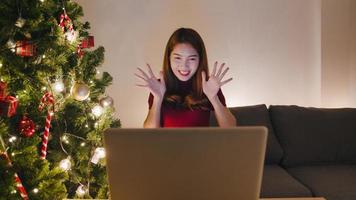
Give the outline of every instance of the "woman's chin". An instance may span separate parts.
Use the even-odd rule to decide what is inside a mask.
[[[191,77],[189,76],[178,76],[180,77],[176,77],[181,81],[186,81],[190,80]]]

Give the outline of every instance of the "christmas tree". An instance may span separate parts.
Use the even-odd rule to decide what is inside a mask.
[[[107,128],[120,126],[120,121],[114,118],[113,99],[105,93],[105,88],[112,83],[112,78],[107,72],[102,72],[97,69],[104,61],[104,47],[94,48],[94,37],[89,35],[90,23],[79,21],[83,14],[82,8],[76,3],[69,0],[1,0],[0,5],[0,199],[32,199],[99,198],[109,198],[105,164],[103,142],[103,133]]]

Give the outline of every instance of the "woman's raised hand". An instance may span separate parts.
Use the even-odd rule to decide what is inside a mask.
[[[233,79],[231,78],[230,78],[224,81],[222,81],[223,78],[229,69],[228,67],[223,70],[225,63],[222,63],[220,66],[218,72],[217,69],[218,62],[217,61],[214,63],[214,67],[213,70],[211,74],[208,78],[208,80],[206,80],[206,75],[204,71],[202,73],[202,81],[203,91],[206,96],[210,99],[212,99],[218,92],[220,88],[220,87],[229,82]]]
[[[161,70],[160,75],[160,82],[153,73],[151,68],[149,64],[145,64],[147,65],[148,73],[148,75],[145,71],[138,67],[137,69],[138,69],[139,74],[137,73],[135,73],[136,76],[141,79],[146,83],[142,84],[136,84],[137,86],[144,87],[148,87],[148,88],[155,98],[158,98],[163,99],[164,95],[166,91],[166,87],[165,82],[163,77],[163,73]]]

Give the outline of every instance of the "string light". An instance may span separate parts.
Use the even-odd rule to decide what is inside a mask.
[[[83,147],[87,144],[83,142],[79,145],[81,145]]]
[[[69,141],[67,136],[65,135],[63,136],[62,137],[62,141],[63,141],[67,144],[69,144]]]
[[[16,141],[17,138],[14,136],[13,136],[9,138],[9,142],[14,143],[12,142]]]
[[[43,59],[46,58],[46,55],[43,55],[42,57]]]
[[[62,170],[67,171],[71,169],[71,162],[69,158],[67,158],[62,160],[61,160],[59,164],[59,166]]]
[[[97,105],[93,107],[92,110],[92,114],[97,117],[100,117],[101,116],[103,112],[103,108],[99,105]]]
[[[40,89],[43,91],[45,91],[47,88],[45,86]]]
[[[85,126],[87,129],[89,127],[87,123]]]
[[[35,194],[39,192],[40,191],[36,188],[34,188],[33,190],[33,194],[34,192]]]
[[[12,190],[11,192],[12,194],[16,194],[18,192],[16,190]]]
[[[0,69],[3,65],[0,61]]]

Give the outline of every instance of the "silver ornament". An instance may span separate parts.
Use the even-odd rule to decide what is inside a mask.
[[[113,99],[109,96],[107,96],[101,99],[100,100],[100,105],[103,107],[108,107],[113,105]]]

